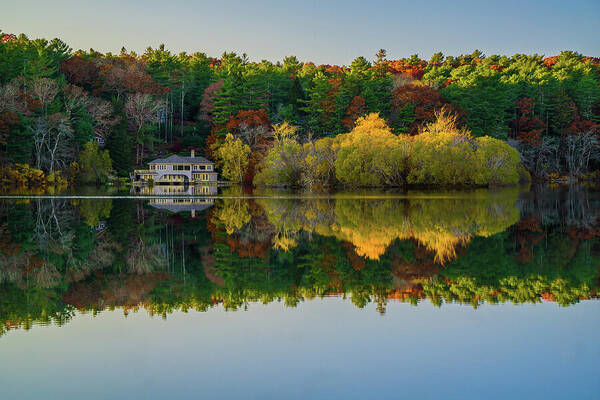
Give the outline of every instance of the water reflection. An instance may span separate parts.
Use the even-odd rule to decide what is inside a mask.
[[[600,274],[599,205],[595,192],[579,187],[567,189],[541,187],[523,193],[516,189],[497,191],[482,190],[462,193],[412,193],[402,196],[365,196],[344,193],[331,196],[281,196],[279,192],[257,192],[253,198],[241,198],[235,188],[225,189],[223,198],[201,197],[158,197],[146,200],[110,198],[96,199],[7,199],[0,201],[0,334],[14,327],[30,328],[34,323],[66,323],[76,310],[93,312],[120,307],[126,312],[140,308],[164,317],[175,310],[205,310],[219,304],[229,311],[247,307],[252,302],[284,301],[290,308],[305,300],[325,296],[343,296],[360,308],[373,301],[382,314],[390,300],[408,301],[415,304],[426,297],[435,304],[458,302],[477,306],[484,302],[534,303],[546,300],[565,306],[597,296]]]
[[[218,189],[217,185],[191,185],[188,184],[184,185],[157,185],[151,186],[145,185],[137,186],[133,186],[130,191],[133,194],[163,196],[176,195],[199,196],[201,195],[206,196],[213,196],[218,194]]]

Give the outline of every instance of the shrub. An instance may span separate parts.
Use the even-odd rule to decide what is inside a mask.
[[[11,166],[0,167],[0,185],[25,186],[33,187],[38,186],[44,186],[48,183],[46,177],[43,171],[31,167],[27,164],[22,164],[18,163]]]
[[[108,180],[108,176],[112,170],[112,162],[108,150],[100,151],[97,142],[89,142],[85,144],[83,149],[79,156],[79,161],[77,164],[77,172],[76,177],[79,182],[86,183],[103,183]]]
[[[255,176],[254,185],[264,185],[310,186],[332,184],[336,181],[344,185],[365,186],[398,186],[406,184],[432,185],[508,185],[531,179],[521,164],[519,152],[504,141],[488,137],[473,138],[469,131],[459,128],[455,116],[443,109],[436,113],[435,121],[426,125],[419,135],[412,137],[404,135],[395,136],[379,114],[370,114],[357,120],[354,129],[348,133],[307,143],[302,146],[294,140],[295,128],[284,124],[276,128],[275,146],[269,150],[261,165],[263,169]]]
[[[414,137],[410,163],[410,171],[407,179],[409,184],[434,185],[466,185],[473,184],[480,185],[486,183],[482,172],[477,167],[477,159],[473,148],[471,139],[468,135],[451,132],[442,132],[438,133],[424,132]]]
[[[526,179],[527,175],[523,173],[519,152],[504,141],[488,137],[473,138],[468,131],[458,128],[455,117],[443,109],[436,114],[436,120],[426,126],[420,134],[414,137],[410,162],[410,172],[408,176],[408,182],[412,184],[439,185],[505,185],[516,184],[522,179]]]
[[[343,184],[365,186],[394,185],[400,185],[405,183],[406,167],[410,149],[410,138],[403,136],[394,135],[383,119],[375,112],[357,120],[355,127],[350,133],[338,136],[336,140],[339,144],[339,149],[335,163],[335,171],[337,179]]]
[[[519,152],[504,141],[485,136],[475,139],[477,162],[478,160],[477,169],[482,171],[485,183],[492,185],[507,185],[519,183],[522,172],[519,171],[520,161],[520,157]]]
[[[334,140],[331,138],[325,138],[304,144],[303,149],[303,159],[301,165],[301,185],[306,187],[319,186],[323,186],[335,183],[335,170],[336,152],[334,148]]]
[[[299,185],[302,172],[303,150],[301,145],[292,139],[284,138],[271,148],[262,162],[260,171],[256,174],[253,181],[255,185],[279,185],[294,186]]]

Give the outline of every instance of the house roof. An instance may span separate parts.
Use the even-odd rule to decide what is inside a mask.
[[[164,159],[156,159],[148,163],[151,164],[160,164],[164,163],[183,164],[214,164],[213,162],[205,158],[200,156],[190,157],[184,157],[176,155],[172,155]]]

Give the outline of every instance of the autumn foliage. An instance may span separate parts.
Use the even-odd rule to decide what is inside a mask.
[[[241,110],[234,116],[232,115],[226,126],[227,131],[233,133],[237,133],[241,126],[244,125],[249,128],[256,128],[262,126],[269,126],[270,124],[269,117],[265,109],[260,109],[258,110]]]
[[[433,121],[436,112],[445,106],[448,111],[459,117],[462,113],[457,107],[452,105],[441,95],[439,91],[429,86],[415,83],[400,86],[392,91],[392,112],[391,123],[398,125],[409,134],[414,135],[418,133],[420,128],[427,122]]]
[[[540,134],[546,129],[546,125],[536,116],[534,114],[534,105],[532,99],[526,97],[516,102],[520,116],[514,123],[516,135],[518,139],[531,145],[536,146],[540,144],[541,140]]]
[[[365,114],[367,110],[365,101],[362,96],[355,96],[352,100],[347,110],[346,109],[345,117],[342,121],[342,123],[346,128],[351,129],[353,128],[357,119]]]
[[[60,70],[64,74],[67,81],[72,84],[88,88],[88,89],[96,91],[103,85],[100,76],[101,70],[93,61],[84,59],[83,57],[76,55],[63,61],[60,66]]]

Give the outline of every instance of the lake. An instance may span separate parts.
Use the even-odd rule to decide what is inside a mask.
[[[445,191],[354,191],[329,194],[276,190],[244,191],[235,187],[163,187],[116,190],[87,189],[30,193],[10,192],[0,199],[0,384],[3,398],[118,399],[145,398],[276,399],[401,398],[409,395],[424,399],[504,399],[508,398],[599,399],[600,319],[600,190],[591,186],[536,186],[493,190]]]

